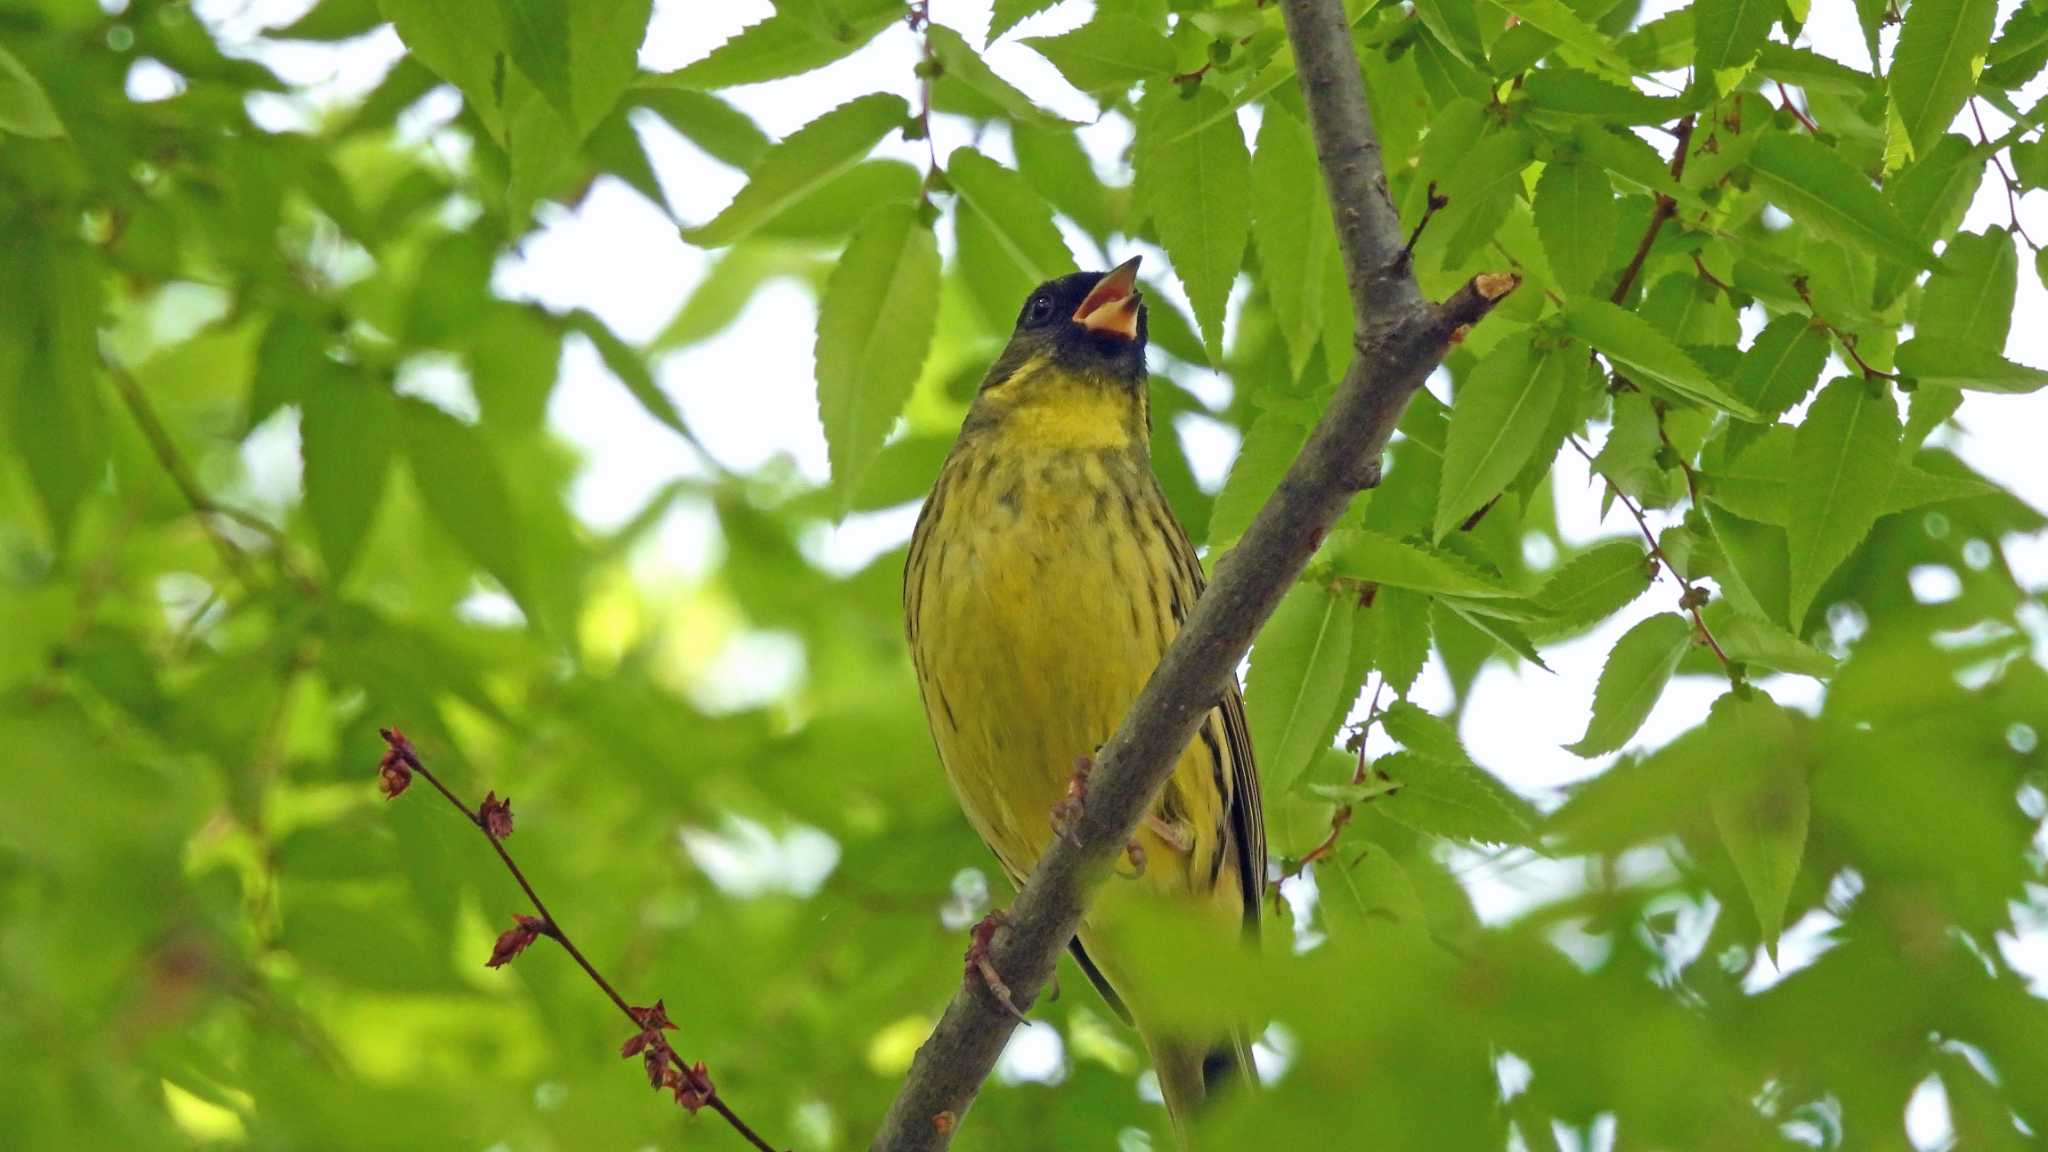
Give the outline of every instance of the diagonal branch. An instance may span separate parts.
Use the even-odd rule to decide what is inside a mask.
[[[1066,837],[1054,837],[989,946],[987,955],[1022,1009],[1034,1003],[1078,926],[1087,897],[1129,839],[1203,717],[1223,693],[1252,640],[1357,490],[1378,483],[1380,456],[1408,402],[1451,344],[1520,282],[1510,274],[1479,276],[1439,307],[1429,304],[1413,279],[1341,0],[1283,0],[1286,23],[1330,199],[1358,324],[1357,355],[1301,454],[1231,554],[1110,741],[1096,755],[1085,808]],[[964,982],[918,1055],[871,1148],[891,1152],[946,1148],[1016,1024],[981,980]]]

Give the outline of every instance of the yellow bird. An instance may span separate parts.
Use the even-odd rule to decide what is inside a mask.
[[[906,566],[904,596],[909,641],[926,715],[948,778],[970,822],[1016,885],[1029,874],[1054,833],[1055,812],[1081,784],[1088,759],[1111,735],[1185,621],[1204,585],[1198,560],[1155,479],[1150,463],[1145,311],[1132,259],[1108,273],[1078,273],[1045,283],[1027,297],[1007,345],[984,380],[915,528]],[[1234,682],[1183,754],[1139,832],[1126,870],[1156,892],[1201,905],[1217,920],[1220,947],[1257,932],[1266,865],[1259,787],[1240,692]],[[1145,989],[1132,986],[1103,938],[1115,903],[1098,901],[1081,924],[1072,955],[1112,1007],[1141,1032],[1177,1133],[1218,1077],[1252,1078],[1248,1036],[1175,1036],[1149,1024]]]

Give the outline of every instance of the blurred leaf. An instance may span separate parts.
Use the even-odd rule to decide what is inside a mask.
[[[808,72],[850,55],[903,16],[900,5],[872,0],[859,0],[848,5],[843,20],[828,33],[794,16],[778,12],[746,28],[697,61],[659,77],[657,83],[682,88],[709,90],[754,84]]]
[[[1693,639],[1693,623],[1683,615],[1666,612],[1637,622],[1616,644],[1603,667],[1594,694],[1591,719],[1583,738],[1566,748],[1581,757],[1591,757],[1618,750],[1635,734],[1652,710]]]
[[[15,389],[12,423],[16,447],[46,514],[55,551],[65,552],[80,505],[100,479],[106,452],[100,394],[100,366],[95,334],[101,310],[100,267],[86,248],[51,238],[30,241],[14,258],[4,255],[3,312],[26,327],[21,375]]]
[[[1767,950],[1775,962],[1787,904],[1807,840],[1809,805],[1805,761],[1793,748],[1796,733],[1788,716],[1768,695],[1754,691],[1725,695],[1715,705],[1706,727],[1726,754],[1707,792],[1715,824],[1751,899]]]
[[[731,244],[859,163],[882,138],[902,124],[910,112],[901,97],[874,93],[850,101],[816,119],[770,148],[751,171],[749,182],[710,222],[683,231],[685,240],[706,248]]]
[[[748,116],[715,95],[679,88],[642,87],[633,94],[631,102],[652,111],[671,127],[713,158],[737,168],[751,169],[773,145],[768,137]]]
[[[1532,107],[1543,111],[1591,118],[1623,124],[1650,124],[1668,122],[1683,110],[1680,101],[1648,96],[1631,87],[1590,73],[1567,67],[1546,67],[1526,73],[1523,89]]]
[[[994,0],[989,35],[991,41],[999,39],[1018,24],[1033,15],[1053,7],[1059,0]]]
[[[1286,343],[1292,377],[1299,378],[1323,334],[1326,285],[1330,282],[1328,266],[1337,261],[1336,238],[1307,126],[1285,113],[1263,116],[1251,169],[1253,225],[1262,272],[1282,338]],[[1349,301],[1339,300],[1328,303],[1344,308]]]
[[[1118,191],[1107,188],[1097,176],[1089,156],[1072,129],[1064,126],[1048,127],[1020,124],[1011,126],[1012,145],[1016,153],[1018,170],[1051,205],[1099,241],[1105,243],[1109,234],[1115,230],[1122,213]]]
[[[848,501],[890,431],[921,370],[930,343],[937,307],[940,264],[935,238],[912,208],[884,207],[867,220],[835,268],[820,305],[816,354],[820,417],[830,446],[833,481]]]
[[[1892,103],[1916,154],[1927,150],[1948,128],[1975,88],[1976,72],[1989,44],[1997,12],[1996,0],[1916,0],[1907,10],[1888,79]]]
[[[530,594],[516,526],[515,503],[505,475],[491,447],[479,430],[426,403],[402,399],[398,404],[398,431],[416,486],[430,514],[455,544],[504,587],[514,599],[531,608]]]
[[[1618,77],[1629,77],[1634,70],[1615,48],[1611,40],[1585,21],[1576,11],[1561,0],[1490,0],[1493,4],[1512,16],[1537,28],[1555,38],[1587,62],[1596,64]]]
[[[1241,265],[1251,226],[1251,162],[1235,117],[1221,117],[1172,144],[1165,142],[1223,108],[1223,98],[1205,88],[1188,100],[1156,80],[1148,85],[1137,143],[1138,184],[1165,249],[1187,293],[1212,361],[1221,357],[1225,303]]]
[[[961,149],[949,158],[947,175],[957,195],[955,218],[958,264],[992,328],[1006,330],[1032,290],[1041,283],[1075,270],[1074,258],[1053,221],[1051,210],[1033,189],[1014,172],[973,151]]]
[[[42,88],[16,57],[0,46],[0,132],[8,132],[30,138],[58,138],[65,134],[64,126]]]
[[[1533,204],[1535,222],[1554,275],[1569,299],[1587,293],[1609,266],[1609,255],[1617,229],[1618,214],[1609,181],[1598,166],[1578,160],[1562,160],[1547,165],[1538,183]]]
[[[300,437],[305,505],[331,582],[339,586],[351,571],[382,498],[399,434],[391,396],[331,362],[311,365],[299,385]]]
[[[1742,68],[1750,63],[1767,39],[1772,25],[1782,8],[1781,0],[1701,0],[1693,6],[1696,75],[1702,82],[1719,83],[1719,74],[1726,70]],[[1723,84],[1721,88],[1725,91],[1732,86]]]
[[[1261,413],[1248,430],[1222,487],[1218,493],[1207,532],[1208,545],[1214,554],[1233,546],[1271,495],[1305,443],[1309,430],[1280,412]]]
[[[569,16],[564,0],[494,0],[504,29],[509,57],[565,118],[573,120],[575,116],[570,87],[569,62]]]
[[[1459,382],[1453,404],[1433,533],[1439,542],[1473,513],[1495,500],[1526,464],[1550,425],[1566,383],[1583,354],[1571,346],[1538,353],[1527,334],[1506,338]]]
[[[926,42],[942,67],[932,89],[936,108],[966,114],[978,119],[990,119],[998,115],[1012,121],[1050,126],[1067,122],[1036,104],[1031,98],[992,71],[956,31],[935,23],[926,28]]]

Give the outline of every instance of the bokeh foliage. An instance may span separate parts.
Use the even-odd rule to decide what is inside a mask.
[[[458,789],[517,798],[520,857],[580,943],[635,997],[666,996],[682,1051],[772,1140],[806,1149],[861,1145],[958,972],[962,929],[987,903],[985,858],[939,781],[899,634],[900,547],[847,575],[819,563],[818,525],[918,499],[1028,286],[1135,240],[1154,244],[1155,459],[1169,495],[1213,565],[1277,481],[1350,358],[1352,315],[1276,4],[1106,0],[1069,32],[1021,35],[1131,141],[1104,165],[1065,118],[985,65],[978,41],[915,5],[916,71],[775,141],[719,93],[846,58],[912,15],[892,0],[794,0],[678,72],[640,71],[649,0],[324,0],[267,39],[345,42],[393,24],[408,51],[362,99],[283,132],[254,111],[291,86],[185,3],[0,2],[0,484],[0,1128],[9,1147],[738,1147],[711,1117],[682,1120],[610,1057],[620,1022],[545,943],[501,973],[480,966],[519,895],[463,821],[430,796],[376,797],[377,725],[400,723]],[[1178,1011],[1269,1015],[1287,1067],[1272,1090],[1212,1115],[1218,1146],[1559,1147],[1610,1125],[1621,1147],[1904,1147],[1907,1100],[1934,1082],[1968,1146],[2024,1147],[2048,1130],[2048,1011],[2001,945],[2044,926],[2041,605],[2007,557],[2048,524],[1947,449],[1968,391],[2032,392],[2048,375],[2005,358],[2019,277],[2048,274],[2022,223],[1957,233],[1982,183],[2048,188],[2038,74],[2048,59],[2048,4],[1855,2],[1879,75],[1800,48],[1804,1],[1706,0],[1645,20],[1633,0],[1349,0],[1353,29],[1418,275],[1440,297],[1480,270],[1515,269],[1525,285],[1449,357],[1450,401],[1417,397],[1380,488],[1359,500],[1253,649],[1248,692],[1275,851],[1290,872],[1350,812],[1253,957],[1204,952],[1164,913],[1141,933]],[[764,283],[791,278],[819,296],[817,397],[834,477],[814,487],[780,464],[675,482],[619,529],[596,530],[569,511],[577,460],[547,421],[565,343],[588,342],[654,421],[695,439],[654,373],[660,356],[725,331]],[[493,292],[493,269],[547,200],[573,206],[602,178],[667,205],[643,140],[670,131],[748,177],[729,207],[678,226],[717,257],[661,337],[637,348],[588,312],[555,313]],[[1698,727],[1559,796],[1519,796],[1465,751],[1468,690],[1488,661],[1527,662],[1626,613],[1576,752],[1625,749],[1673,676],[1728,685]],[[1136,1090],[1137,1050],[1070,971],[1067,995],[1038,1013],[1065,1044],[1056,1082],[992,1086],[960,1136],[965,1148],[1099,1147],[1161,1120]],[[762,700],[721,693],[735,640],[766,635],[801,651],[801,672]],[[717,550],[686,580],[635,563],[676,509],[716,519]],[[1482,922],[1464,874],[1546,857],[1545,889],[1508,920]],[[1198,486],[1173,428],[1189,413],[1234,426],[1243,446],[1219,492]],[[1779,932],[1819,912],[1826,950],[1773,980]],[[1559,502],[1618,502],[1602,540],[1561,536]],[[971,126],[984,146],[898,159],[935,126]],[[1584,449],[1601,488],[1553,490],[1552,463]],[[427,140],[411,117],[448,84],[461,108]],[[1439,715],[1408,701],[1432,658],[1451,688]],[[167,99],[131,96],[138,61],[176,75]],[[996,0],[997,37],[1054,4]],[[416,385],[423,372],[460,377],[473,405]],[[1911,578],[1934,568],[1954,594],[1922,599]],[[2007,129],[1962,135],[1977,102]]]

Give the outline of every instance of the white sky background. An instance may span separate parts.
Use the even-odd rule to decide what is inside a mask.
[[[540,225],[498,269],[499,291],[556,309],[588,308],[629,341],[642,344],[661,331],[712,257],[681,242],[676,223],[700,223],[715,214],[744,182],[743,174],[704,155],[652,116],[637,122],[670,204],[665,212],[611,177],[600,181],[576,209],[543,204]],[[813,384],[814,303],[805,290],[783,280],[762,290],[727,332],[661,360],[658,377],[706,445],[728,466],[746,470],[783,456],[804,476],[822,482],[828,473]],[[1562,750],[1583,733],[1598,672],[1615,640],[1639,618],[1675,607],[1676,589],[1663,580],[1624,614],[1588,636],[1543,650],[1554,672],[1490,665],[1476,683],[1462,734],[1478,761],[1520,790],[1540,797],[1605,767]],[[587,463],[572,495],[577,513],[598,526],[622,523],[668,480],[701,470],[688,446],[645,414],[580,338],[571,341],[549,416],[560,433],[580,448]],[[805,75],[723,93],[773,136],[780,137],[856,95],[891,90],[916,104],[917,38],[900,23],[845,60]],[[1972,393],[1960,413],[1961,433],[1938,440],[2037,507],[2048,508],[2048,475],[2039,447],[2048,435],[2048,391],[2028,397]],[[640,64],[655,72],[680,68],[772,11],[768,0],[657,0]],[[1091,0],[1070,0],[1020,25],[985,54],[990,66],[1056,112],[1086,123],[1096,109],[1017,37],[1066,31],[1092,16]],[[292,79],[317,86],[327,99],[366,90],[402,49],[389,29],[337,49],[294,45],[261,50]],[[1521,855],[1494,862],[1460,853],[1485,914],[1496,918],[1576,883],[1578,868]],[[1600,494],[1577,455],[1565,452],[1556,466],[1560,526],[1569,543],[1637,532],[1622,508],[1602,520]],[[908,537],[915,507],[854,519],[820,534],[812,553],[835,568],[853,568]],[[718,549],[715,520],[706,509],[682,504],[671,514],[643,563],[682,576],[704,571]],[[1654,747],[1699,722],[1724,687],[1715,678],[1693,677],[1673,682],[1634,743]],[[1799,44],[1858,68],[1869,67],[1852,0],[1815,0]],[[2016,316],[2007,357],[2048,367],[2048,297],[2022,249]],[[232,33],[284,22],[304,7],[302,0],[201,0],[210,21]],[[1181,431],[1197,476],[1213,489],[1237,449],[1235,432],[1198,420]],[[931,0],[932,18],[979,44],[990,22],[986,0]],[[2048,940],[2038,931],[2005,942],[2007,954],[2048,993]],[[1810,961],[1832,921],[1811,915],[1788,933],[1781,956],[1788,967]],[[2009,222],[2005,191],[1988,175],[1963,225],[1968,231]],[[1114,174],[1128,131],[1109,122],[1081,130],[1100,170]],[[2026,586],[2048,587],[2048,540],[2007,541]],[[971,142],[971,123],[936,115],[933,140],[940,158]],[[1781,702],[1811,708],[1820,694],[1812,680],[1782,677],[1768,685]],[[1922,1147],[1938,1140],[1946,1111],[1930,1099],[1909,1118]],[[2020,203],[2021,218],[2036,238],[2048,241],[2048,194],[2036,190]],[[1082,266],[1107,266],[1138,246],[1103,253],[1070,227],[1065,232]],[[1434,663],[1419,686],[1417,702],[1437,709],[1449,704],[1448,682]],[[455,109],[450,91],[414,118],[428,134]],[[924,164],[923,145],[891,139],[881,151]],[[1004,133],[995,128],[979,143],[999,160],[1011,159]],[[1227,383],[1202,377],[1188,382],[1205,398],[1227,397]],[[2034,620],[2037,654],[2048,655],[2048,620]],[[1684,4],[1679,0],[1649,0],[1643,20]],[[1984,105],[1985,125],[1995,137],[2009,122]],[[787,660],[759,673],[775,682],[790,674]],[[2038,80],[2018,100],[2023,108],[2044,95]],[[1887,61],[1899,31],[1891,26],[1881,40]],[[1148,266],[1165,266],[1164,254],[1146,246]],[[2001,0],[2001,27],[2018,0]],[[289,109],[258,109],[289,122]],[[1775,978],[1760,963],[1759,984]]]

